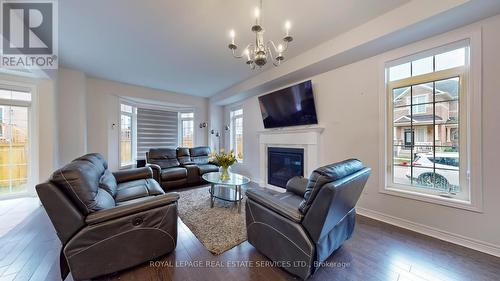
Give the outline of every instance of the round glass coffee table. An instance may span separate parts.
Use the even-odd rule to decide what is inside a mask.
[[[239,174],[233,173],[229,173],[229,180],[220,180],[220,172],[210,172],[212,173],[207,173],[202,176],[203,179],[211,184],[210,192],[211,200],[211,208],[213,208],[215,199],[218,199],[231,202],[238,204],[238,212],[241,212],[241,201],[243,197],[241,190],[242,185],[246,185],[250,182],[249,178]]]

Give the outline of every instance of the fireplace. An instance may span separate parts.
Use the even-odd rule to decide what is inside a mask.
[[[268,184],[284,188],[286,187],[286,184],[289,179],[295,176],[304,176],[304,149],[300,148],[268,147]]]

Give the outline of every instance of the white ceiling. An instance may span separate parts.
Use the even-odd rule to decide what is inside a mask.
[[[59,52],[62,66],[83,70],[87,75],[169,91],[207,97],[211,96],[262,71],[248,69],[244,62],[233,59],[227,46],[229,40],[228,31],[233,28],[237,31],[237,42],[242,47],[252,40],[252,34],[249,30],[253,20],[253,10],[258,4],[257,0],[185,0],[181,1],[167,0],[65,0],[59,2]],[[301,53],[321,43],[368,21],[409,1],[407,0],[269,0],[264,2],[264,8],[262,13],[266,39],[279,40],[283,35],[283,25],[286,19],[292,22],[291,34],[295,39],[290,46],[289,58]]]

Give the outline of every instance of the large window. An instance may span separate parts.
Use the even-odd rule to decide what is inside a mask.
[[[29,148],[30,139],[29,134],[30,130],[29,125],[29,118],[31,102],[31,93],[0,88],[0,196],[11,194],[28,192],[28,181],[30,169]]]
[[[230,149],[233,150],[237,158],[241,162],[243,159],[243,109],[239,108],[240,109],[235,109],[230,111]]]
[[[389,129],[388,142],[388,159],[390,168],[388,172],[388,188],[401,191],[469,202],[470,198],[470,191],[467,178],[469,169],[468,156],[468,134],[466,129],[468,112],[466,103],[469,62],[469,47],[467,41],[415,55],[409,60],[400,60],[387,66],[388,112]]]
[[[134,144],[133,131],[136,109],[132,106],[125,104],[121,104],[120,133],[120,163],[121,167],[131,166],[134,162],[133,154],[135,142]]]
[[[184,112],[180,114],[181,135],[180,146],[185,147],[193,147],[194,145],[194,113],[192,112]]]

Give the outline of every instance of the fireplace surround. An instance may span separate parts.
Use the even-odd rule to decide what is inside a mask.
[[[311,172],[319,166],[319,151],[320,137],[324,129],[324,128],[315,126],[313,127],[288,128],[258,131],[259,139],[259,144],[260,172],[259,185],[264,187],[277,188],[277,190],[283,190],[283,189],[273,184],[268,182],[268,148],[273,147],[286,148],[303,149],[303,176],[308,177]]]

